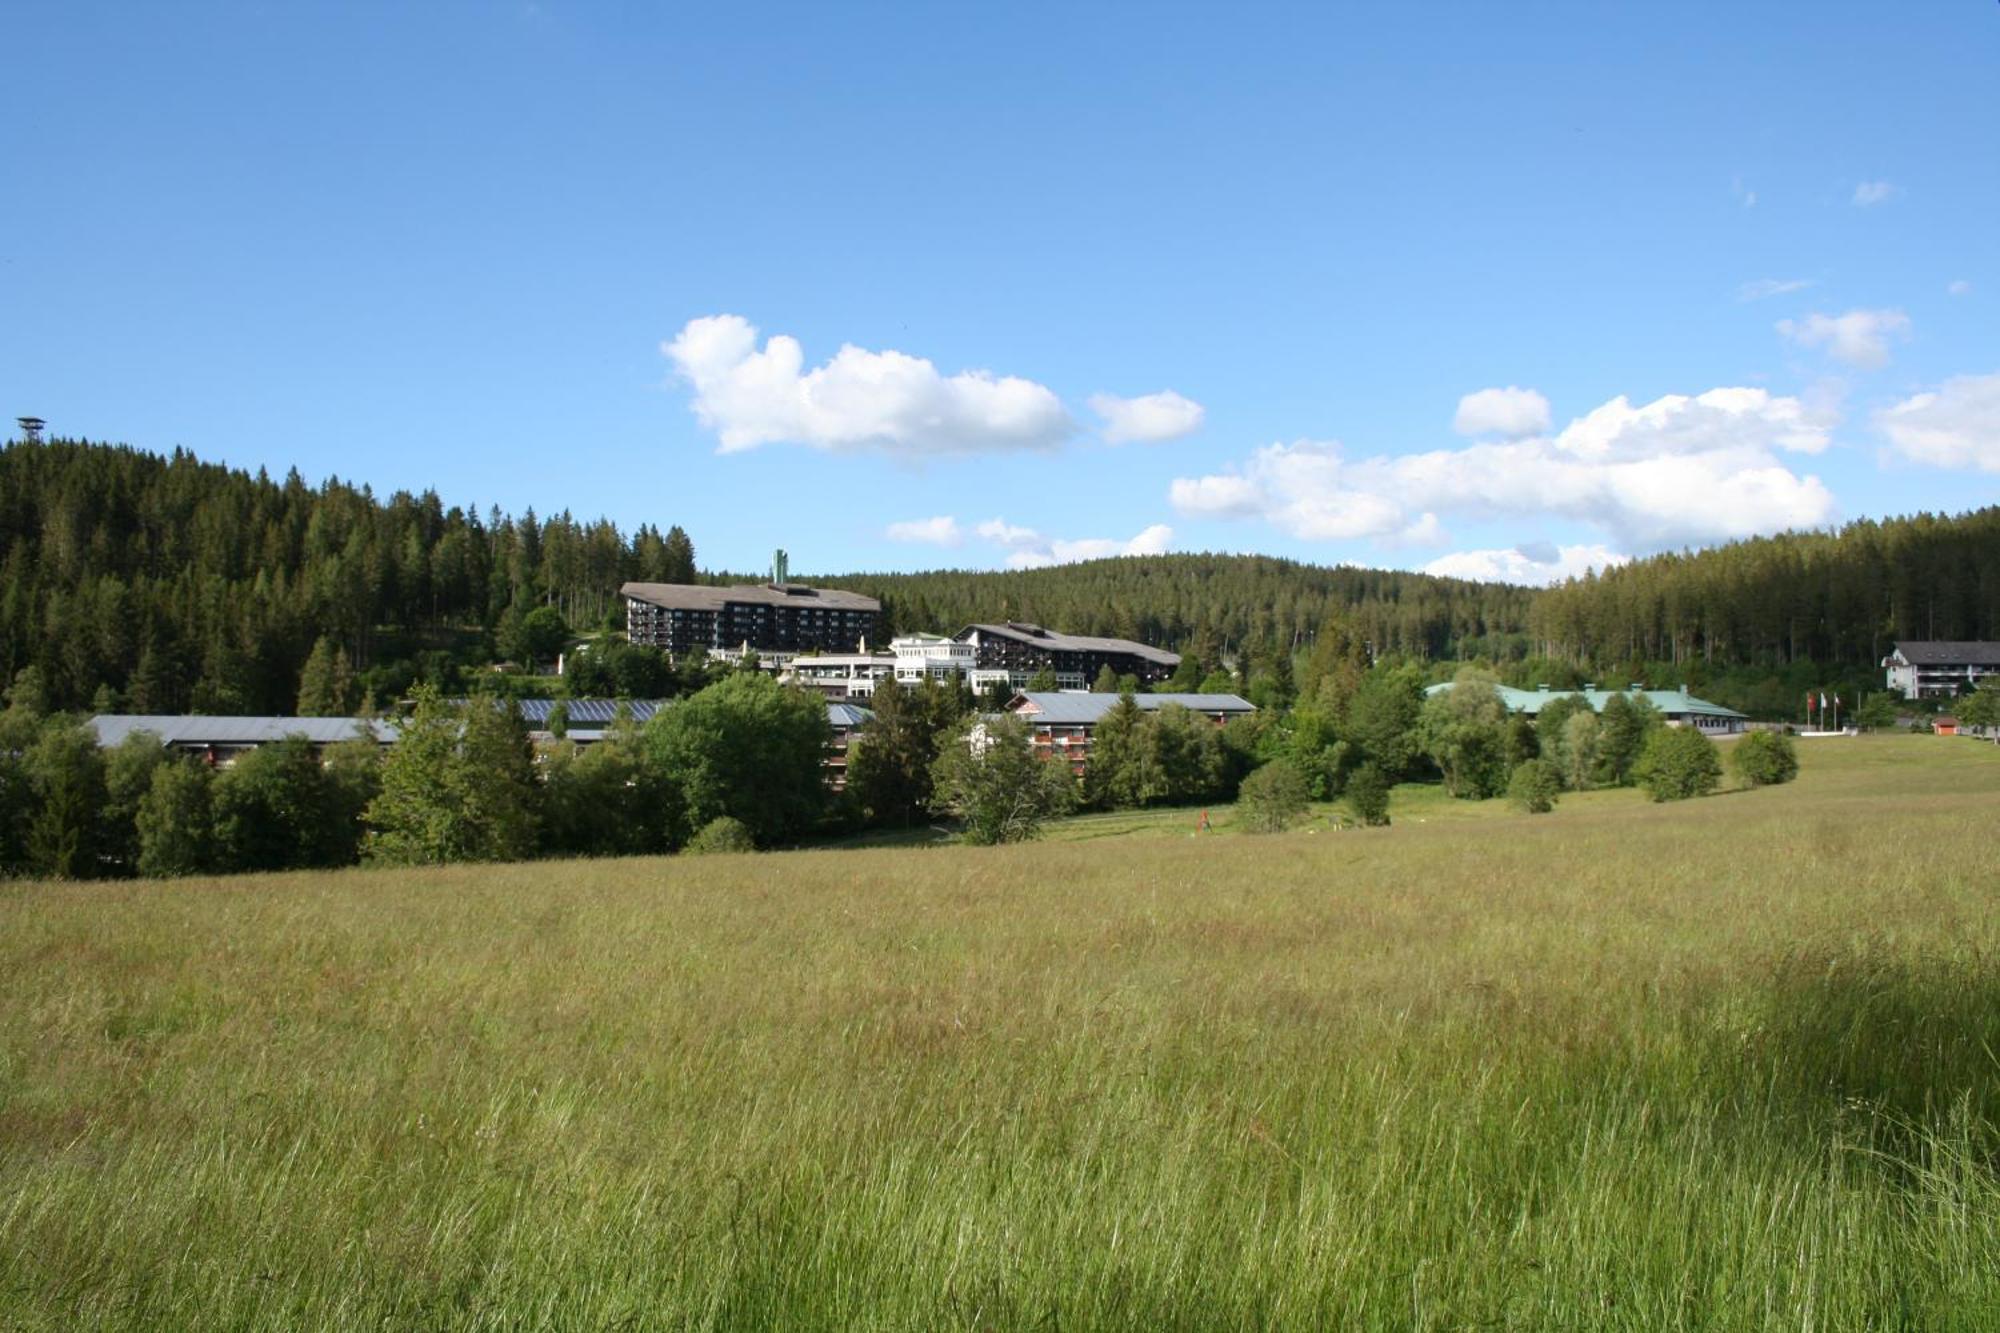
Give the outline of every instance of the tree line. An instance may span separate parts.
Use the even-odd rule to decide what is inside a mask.
[[[166,457],[128,448],[61,439],[0,449],[0,681],[29,666],[38,668],[58,708],[82,708],[105,702],[130,712],[287,713],[294,709],[309,662],[319,650],[323,677],[340,664],[357,696],[372,689],[386,703],[424,674],[521,650],[523,621],[541,611],[572,627],[623,624],[617,589],[624,580],[695,581],[694,545],[682,529],[643,525],[628,537],[609,522],[445,505],[435,492],[384,497],[336,478],[311,487],[294,470],[281,480],[200,461],[181,448]]]

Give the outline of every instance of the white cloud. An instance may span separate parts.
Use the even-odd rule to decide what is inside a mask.
[[[1064,563],[1121,556],[1161,554],[1168,550],[1174,534],[1172,528],[1163,524],[1151,525],[1129,539],[1090,538],[1080,539],[1050,538],[1033,529],[1010,524],[996,517],[980,523],[975,530],[982,537],[1009,549],[1005,564],[1011,568],[1035,568]]]
[[[1203,406],[1172,390],[1130,398],[1104,393],[1094,395],[1088,400],[1090,408],[1105,420],[1104,439],[1113,444],[1131,441],[1150,443],[1167,441],[1192,433],[1202,425],[1205,415]]]
[[[1537,391],[1510,386],[1505,388],[1488,388],[1461,397],[1454,419],[1454,430],[1468,436],[1491,435],[1518,437],[1546,432],[1550,424],[1550,407],[1546,398]]]
[[[1559,548],[1544,542],[1512,548],[1455,552],[1436,559],[1423,566],[1423,572],[1448,577],[1480,581],[1544,586],[1627,562],[1631,558],[1600,544],[1563,546]]]
[[[1813,312],[1798,320],[1786,319],[1778,321],[1775,327],[1782,336],[1802,346],[1826,348],[1827,354],[1836,360],[1861,368],[1879,368],[1890,360],[1890,340],[1907,340],[1912,324],[1904,312],[1892,309],[1855,309],[1836,316]]]
[[[1916,394],[1877,413],[1874,420],[1898,452],[1915,461],[1945,468],[1972,468],[2000,474],[2000,371],[1990,375],[1957,377],[1946,381],[1937,390]]]
[[[1819,453],[1827,447],[1830,421],[1795,397],[1779,397],[1757,388],[1718,388],[1694,397],[1672,395],[1639,407],[1616,397],[1551,436],[1479,443],[1421,453],[1348,459],[1339,445],[1307,440],[1261,448],[1235,470],[1173,481],[1169,497],[1177,512],[1200,517],[1261,517],[1292,536],[1308,540],[1394,539],[1401,533],[1437,534],[1436,514],[1554,516],[1589,522],[1614,535],[1627,548],[1736,537],[1821,523],[1834,514],[1834,497],[1816,477],[1794,473],[1780,455]]]
[[[1973,288],[1970,281],[1963,279],[1957,279],[1950,282],[1946,289],[1948,294],[1955,297],[1969,294]]]
[[[1815,280],[1807,278],[1791,279],[1779,279],[1765,278],[1743,283],[1738,290],[1738,301],[1751,302],[1806,289],[1814,285]]]
[[[910,457],[1052,447],[1071,434],[1074,426],[1057,396],[1041,383],[974,370],[944,377],[929,360],[895,351],[872,352],[846,344],[824,365],[805,371],[802,347],[795,338],[774,334],[759,350],[757,329],[741,316],[727,314],[693,319],[661,350],[695,391],[693,408],[703,424],[717,433],[722,453],[740,452],[768,443],[797,443],[824,450],[877,449]]]
[[[899,542],[922,543],[950,546],[957,546],[963,538],[954,517],[946,515],[891,523],[886,530],[887,538]]]
[[[1886,202],[1900,193],[1900,188],[1887,181],[1877,180],[1861,182],[1855,188],[1851,201],[1855,207],[1871,207]]]
[[[1755,208],[1758,200],[1758,196],[1754,189],[1747,187],[1741,177],[1737,176],[1732,181],[1732,193],[1745,209]]]

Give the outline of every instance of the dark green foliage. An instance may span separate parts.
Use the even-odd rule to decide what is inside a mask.
[[[941,740],[968,710],[957,688],[929,680],[909,688],[889,678],[878,683],[870,705],[873,716],[850,741],[847,763],[847,791],[870,822],[905,827],[923,817],[931,804],[932,770]]]
[[[1421,754],[1416,728],[1424,703],[1422,672],[1413,666],[1376,665],[1362,679],[1348,708],[1345,737],[1391,784],[1411,775]]]
[[[1623,661],[1632,658],[1669,664],[1678,676],[1704,666],[1743,665],[1769,670],[1797,662],[1851,663],[1871,673],[1895,639],[2000,640],[2000,506],[1951,517],[1923,514],[1901,519],[1856,521],[1835,532],[1791,532],[1696,552],[1667,554],[1627,564],[1537,595],[1527,618],[1540,653],[1572,663]],[[1755,709],[1777,717],[1795,716],[1804,686],[1827,681],[1804,681]]]
[[[30,873],[47,878],[74,879],[95,877],[99,872],[99,812],[104,800],[104,765],[93,732],[85,726],[59,716],[44,723],[21,761],[28,801],[24,840],[25,863]]]
[[[1282,832],[1310,809],[1310,794],[1305,776],[1296,765],[1281,757],[1259,767],[1243,780],[1237,803],[1238,811],[1246,830],[1259,833]]]
[[[683,691],[684,680],[664,653],[657,649],[615,638],[599,639],[570,655],[565,662],[564,690],[573,698],[600,697],[655,699],[673,697]],[[705,673],[698,673],[692,688],[697,690],[709,683]]]
[[[549,854],[572,856],[640,855],[670,851],[680,840],[679,799],[671,781],[648,761],[639,730],[627,718],[615,723],[600,742],[584,748],[561,742],[544,753],[542,766],[543,794],[542,848]]]
[[[513,633],[502,640],[501,647],[504,653],[530,667],[552,662],[564,649],[571,637],[570,627],[559,610],[551,605],[541,605],[524,612],[511,627]]]
[[[127,875],[136,873],[140,849],[136,820],[139,807],[150,790],[158,769],[171,760],[158,735],[137,731],[127,736],[119,745],[103,752],[105,797],[100,813],[98,837],[105,873]]]
[[[536,839],[536,789],[528,740],[517,711],[509,702],[491,697],[469,700],[462,713],[425,686],[415,696],[413,713],[403,721],[400,739],[382,763],[379,792],[366,808],[368,858],[392,864],[417,864],[522,859],[532,852]]]
[[[1687,799],[1711,794],[1719,784],[1722,774],[1722,764],[1715,743],[1693,727],[1662,727],[1650,731],[1640,757],[1633,769],[1634,776],[1656,802]]]
[[[1780,784],[1792,781],[1799,771],[1795,742],[1788,736],[1774,731],[1755,731],[1741,737],[1732,744],[1729,755],[1730,767],[1746,785],[1754,787]]]
[[[1072,808],[1077,787],[1066,763],[1039,760],[1031,749],[1026,727],[1016,716],[1004,715],[991,719],[969,718],[944,740],[933,772],[934,808],[963,822],[965,842],[982,845],[1020,841],[1036,837],[1047,820]]]
[[[1423,705],[1416,727],[1418,743],[1440,770],[1447,792],[1461,799],[1488,799],[1504,792],[1511,770],[1509,760],[1519,743],[1491,674],[1470,667],[1459,670],[1452,687],[1430,697]]]
[[[192,759],[171,758],[153,770],[151,784],[136,813],[135,829],[138,846],[137,870],[147,877],[171,877],[202,873],[214,868],[214,822],[212,804],[213,775],[206,765]]]
[[[320,636],[301,671],[297,706],[299,715],[309,717],[336,717],[346,715],[354,702],[355,681],[345,650],[326,636]]]
[[[644,741],[649,764],[672,777],[679,789],[685,826],[696,829],[725,814],[741,820],[764,848],[790,841],[809,830],[827,806],[822,764],[831,738],[824,701],[817,693],[779,684],[763,673],[737,673],[656,714],[645,728]]]
[[[1971,694],[1961,697],[1956,706],[1957,716],[1968,726],[1991,729],[2000,726],[2000,676],[1987,676]]]
[[[1900,712],[1900,705],[1896,696],[1882,690],[1868,695],[1855,715],[1857,724],[1864,729],[1872,731],[1889,730],[1895,728]]]
[[[709,821],[686,846],[687,853],[696,855],[752,852],[756,850],[756,843],[747,826],[740,821],[728,816],[721,816]]]
[[[218,775],[213,792],[218,868],[239,871],[269,871],[343,864],[353,843],[352,833],[337,826],[339,812],[331,784],[317,752],[303,736],[291,736],[244,753]]]
[[[1552,760],[1538,758],[1520,762],[1513,771],[1508,785],[1508,797],[1513,804],[1530,813],[1545,813],[1554,809],[1565,785],[1562,771]]]
[[[1607,700],[1599,716],[1597,778],[1603,785],[1628,786],[1635,780],[1635,767],[1650,737],[1665,725],[1657,710],[1645,696],[1616,693]]]
[[[1109,664],[1102,666],[1091,688],[1093,693],[1121,693],[1121,688],[1118,677]]]
[[[1106,809],[1193,803],[1226,798],[1238,770],[1219,729],[1209,718],[1172,702],[1154,710],[1141,710],[1128,690],[1094,728],[1083,783],[1084,798],[1091,804]]]
[[[83,708],[108,684],[136,711],[288,713],[299,703],[304,667],[322,638],[348,656],[355,687],[338,710],[314,681],[315,706],[340,713],[364,687],[391,699],[422,678],[457,691],[444,672],[491,658],[481,640],[509,606],[549,606],[571,623],[596,624],[621,615],[620,582],[659,573],[691,581],[693,546],[644,526],[627,541],[609,521],[579,522],[565,512],[547,520],[446,506],[434,493],[376,496],[336,479],[310,487],[296,473],[279,480],[203,463],[182,450],[168,458],[129,449],[60,440],[0,449],[0,681],[35,666],[46,697],[38,708]]]
[[[1027,691],[1042,692],[1055,690],[1058,686],[1056,674],[1053,669],[1045,667],[1032,674],[1025,688]]]
[[[1364,763],[1349,776],[1345,791],[1345,802],[1356,820],[1364,826],[1387,826],[1390,822],[1389,809],[1392,786],[1381,769],[1372,763]]]
[[[1140,734],[1145,718],[1132,694],[1124,693],[1092,730],[1088,762],[1083,779],[1083,798],[1091,805],[1105,809],[1142,807],[1153,799],[1164,789],[1163,777],[1157,771],[1155,754]]]

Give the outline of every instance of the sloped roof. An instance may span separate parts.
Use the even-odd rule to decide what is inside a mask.
[[[105,714],[93,717],[89,724],[96,732],[100,746],[109,747],[122,743],[128,736],[140,732],[152,734],[164,744],[237,746],[269,744],[293,735],[302,735],[315,744],[332,744],[369,734],[380,744],[394,742],[398,730],[393,722],[376,719],[269,716],[135,715]]]
[[[1584,698],[1594,711],[1601,712],[1607,701],[1615,695],[1646,698],[1665,716],[1695,715],[1747,720],[1747,715],[1714,703],[1694,697],[1685,690],[1524,690],[1499,684],[1497,689],[1508,712],[1536,716],[1545,705],[1559,698],[1576,695]],[[1424,693],[1428,696],[1453,688],[1452,681],[1429,686]]]
[[[962,640],[975,631],[1011,639],[1021,643],[1057,651],[1115,653],[1133,655],[1166,667],[1178,666],[1180,655],[1144,643],[1116,638],[1065,634],[1026,622],[1007,622],[1002,624],[976,623],[968,626],[955,637]]]
[[[816,588],[800,584],[723,586],[628,582],[621,586],[621,596],[672,609],[720,611],[729,603],[773,605],[855,611],[880,612],[880,602],[876,599],[848,591]]]
[[[1094,725],[1117,704],[1120,696],[1112,693],[1086,693],[1074,691],[1035,691],[1017,693],[1009,703],[1008,710],[1041,723],[1064,725]],[[1234,694],[1166,693],[1136,693],[1133,697],[1142,711],[1155,711],[1169,704],[1176,704],[1202,714],[1248,714],[1256,711],[1256,706]]]
[[[1894,650],[1912,665],[1989,665],[2000,666],[2000,642],[1970,641],[1897,641]]]
[[[837,729],[857,729],[875,716],[871,710],[845,702],[828,702],[827,707],[829,725]]]

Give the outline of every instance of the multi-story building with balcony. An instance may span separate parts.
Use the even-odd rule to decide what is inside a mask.
[[[856,593],[789,583],[722,586],[629,582],[620,589],[627,606],[627,632],[631,642],[661,648],[677,658],[685,653],[738,652],[746,647],[761,654],[849,653],[878,628],[881,612],[879,600]]]
[[[1881,665],[1887,671],[1887,687],[1907,699],[1950,698],[1975,689],[1986,676],[2000,674],[2000,643],[1956,641],[1898,641]]]
[[[1116,676],[1133,676],[1143,683],[1154,684],[1166,680],[1180,664],[1180,656],[1166,650],[1124,639],[1063,634],[1034,624],[1012,621],[999,624],[973,624],[954,637],[972,649],[976,664],[969,681],[976,690],[997,682],[1022,689],[1042,670],[1053,672],[1058,689],[1087,689],[1106,665]]]

